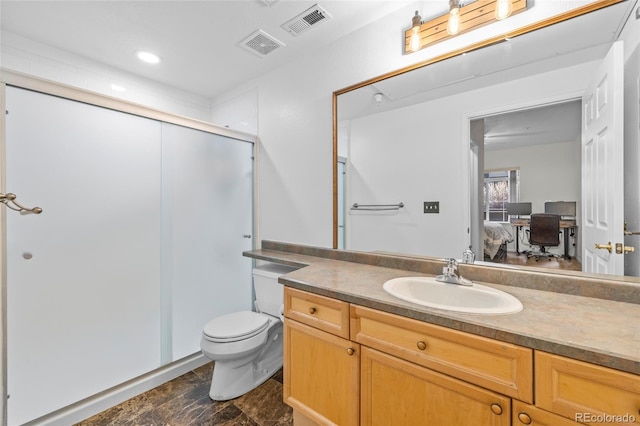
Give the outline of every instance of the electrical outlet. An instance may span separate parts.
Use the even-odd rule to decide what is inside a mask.
[[[439,213],[439,202],[437,201],[425,201],[424,204],[424,213]]]

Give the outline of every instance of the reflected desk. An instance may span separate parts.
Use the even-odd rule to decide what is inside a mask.
[[[569,237],[571,232],[577,227],[575,219],[560,219],[560,228],[563,234],[564,250],[563,257],[567,259],[571,259],[569,252]],[[516,237],[516,250],[517,254],[520,254],[519,247],[519,238],[520,230],[524,227],[529,227],[530,223],[529,218],[523,218],[519,219],[511,219],[512,226],[516,227],[517,234]]]

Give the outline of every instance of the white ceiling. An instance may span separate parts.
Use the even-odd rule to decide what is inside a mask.
[[[560,103],[495,115],[484,118],[485,137],[484,141],[486,151],[563,142],[576,142],[580,140],[581,130],[581,100],[575,100],[567,102]]]
[[[86,57],[134,74],[194,93],[213,98],[227,90],[331,43],[343,36],[410,3],[403,0],[320,0],[316,1],[294,0],[268,0],[126,1],[22,1],[0,0],[0,9],[2,30]],[[318,3],[331,16],[295,37],[280,26]],[[238,45],[257,30],[261,30],[285,45],[262,57]],[[151,50],[162,58],[160,65],[152,66],[139,62],[134,56],[136,50]]]

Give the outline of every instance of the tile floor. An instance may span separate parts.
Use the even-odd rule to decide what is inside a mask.
[[[228,426],[235,425],[258,426],[279,426],[292,425],[292,409],[282,402],[282,370],[253,391],[233,400],[220,402],[213,401],[208,397],[213,363],[208,364],[138,396],[124,402],[77,424],[74,426],[104,426],[108,425],[129,426],[186,426],[213,425]]]

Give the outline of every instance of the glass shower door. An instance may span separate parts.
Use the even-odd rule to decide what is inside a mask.
[[[16,193],[21,203],[41,206],[43,214],[22,216],[16,212],[7,212],[7,320],[8,414],[10,426],[25,423],[199,351],[203,326],[214,317],[238,310],[252,309],[251,259],[242,256],[242,251],[252,249],[253,147],[251,143],[9,86],[6,91],[6,191]]]
[[[22,203],[42,206],[43,214],[23,216],[14,211],[7,214],[7,263],[8,413],[10,425],[21,424],[160,366],[160,237],[161,217],[160,122],[8,86],[6,96],[8,114],[6,118],[6,190],[17,194]]]
[[[252,293],[251,278],[251,259],[242,256],[242,252],[252,249],[253,147],[251,143],[163,122],[162,129],[163,264],[163,364],[200,351],[200,340],[203,326],[216,316],[242,310],[251,310]]]

